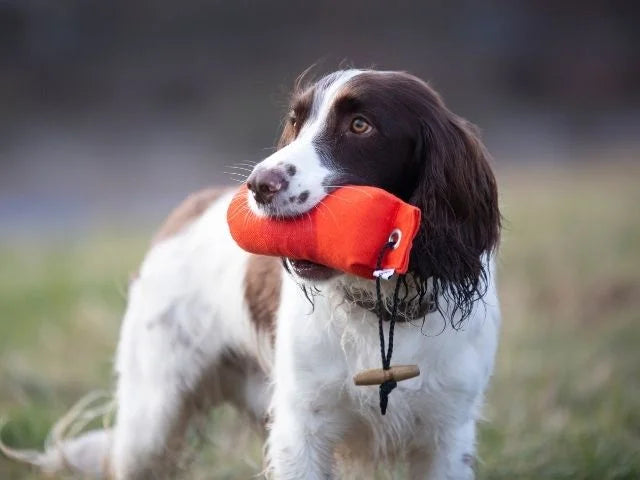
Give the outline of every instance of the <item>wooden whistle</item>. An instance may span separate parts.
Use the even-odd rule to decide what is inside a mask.
[[[353,378],[355,385],[361,386],[370,385],[379,385],[387,381],[392,380],[396,382],[416,377],[420,375],[420,371],[418,365],[395,365],[386,370],[379,368],[370,369],[359,372]]]

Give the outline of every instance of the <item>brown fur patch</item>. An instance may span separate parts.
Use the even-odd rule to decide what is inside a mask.
[[[265,331],[273,336],[275,332],[275,317],[279,305],[282,280],[282,268],[279,258],[255,255],[251,255],[248,260],[245,275],[244,283],[245,287],[244,296],[248,306],[252,321],[258,331]]]
[[[172,211],[154,237],[151,243],[154,245],[177,234],[194,221],[206,211],[209,206],[223,194],[227,192],[227,189],[221,188],[207,188],[191,194],[180,204]]]

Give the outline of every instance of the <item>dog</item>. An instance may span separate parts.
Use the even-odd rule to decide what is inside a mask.
[[[329,479],[351,474],[370,479],[378,465],[403,461],[411,479],[474,479],[476,425],[493,368],[500,321],[494,266],[501,221],[496,184],[487,152],[473,126],[448,110],[439,95],[422,80],[403,72],[348,69],[338,71],[313,82],[298,81],[275,153],[251,167],[237,166],[247,173],[249,207],[260,216],[294,217],[323,206],[323,199],[340,187],[376,186],[421,209],[421,224],[411,252],[408,275],[394,337],[394,364],[418,364],[421,375],[397,384],[384,417],[379,410],[379,392],[376,386],[354,386],[352,376],[363,369],[380,366],[380,344],[374,282],[307,261],[256,256],[240,250],[230,236],[225,217],[233,191],[210,189],[192,195],[173,212],[157,234],[136,278],[132,281],[117,350],[117,419],[112,429],[91,431],[39,456],[39,466],[53,470],[64,464],[94,475],[110,475],[119,480],[161,478],[173,475],[186,430],[195,414],[227,401],[245,412],[266,434],[265,474],[276,479]],[[382,309],[391,310],[393,281],[381,281]]]

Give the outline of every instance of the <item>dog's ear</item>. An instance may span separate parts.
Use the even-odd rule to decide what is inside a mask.
[[[470,314],[473,302],[482,297],[486,290],[486,257],[498,244],[501,221],[496,184],[489,162],[489,156],[476,131],[474,126],[450,112],[435,93],[429,89],[420,116],[420,130],[416,144],[415,154],[419,167],[419,180],[411,201],[422,210],[422,224],[411,255],[411,268],[414,274],[423,281],[430,279],[435,292],[452,302],[453,310],[448,312],[452,325],[456,328]]]

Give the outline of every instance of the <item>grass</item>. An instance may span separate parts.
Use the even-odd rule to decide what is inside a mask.
[[[486,420],[479,428],[480,479],[640,479],[640,230],[638,168],[628,164],[559,169],[546,168],[499,171],[505,227],[500,258],[500,285],[504,321],[495,377],[487,399]],[[2,433],[10,446],[40,447],[51,424],[87,391],[111,386],[111,363],[129,272],[134,271],[147,245],[145,237],[112,232],[92,235],[73,241],[3,242],[0,250],[0,414],[11,420]],[[213,412],[208,432],[209,443],[199,454],[187,478],[247,479],[261,468],[261,443],[230,409]],[[32,470],[0,458],[0,479],[39,479]]]

